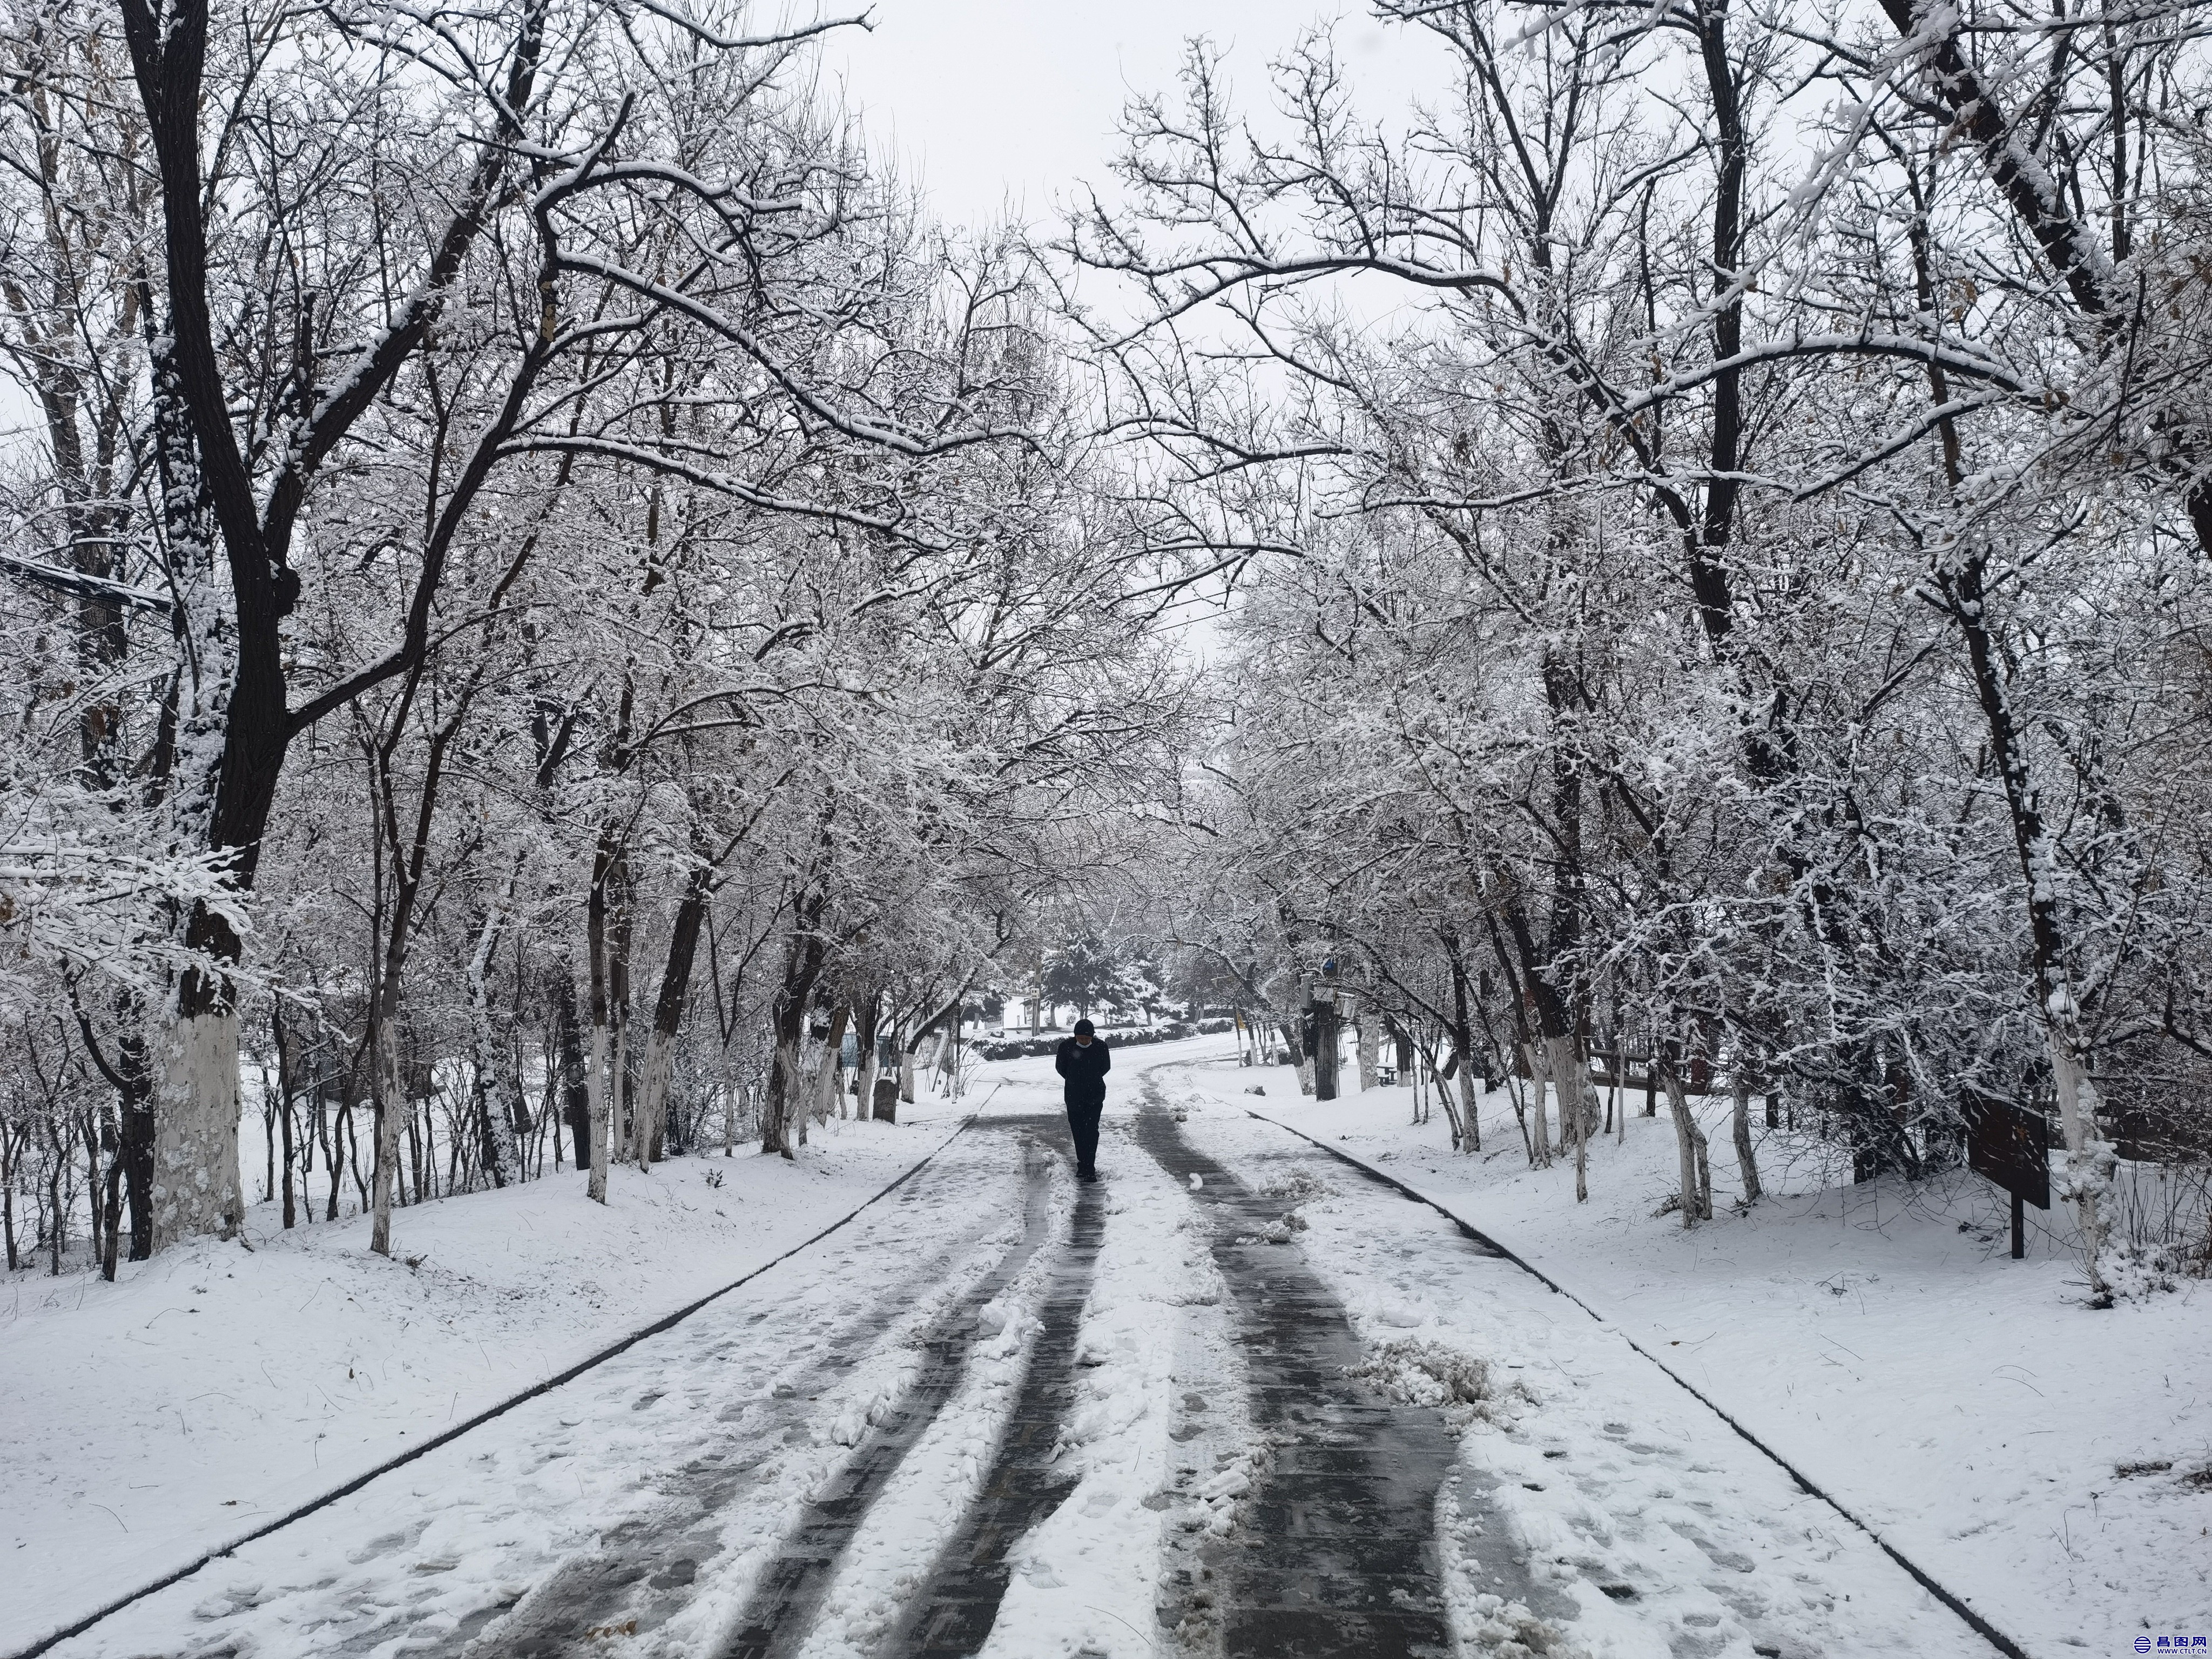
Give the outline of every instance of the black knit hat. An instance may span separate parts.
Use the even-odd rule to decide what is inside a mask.
[[[1074,1034],[1078,1036],[1091,1036],[1095,1034],[1095,1028],[1091,1021],[1087,1018],[1079,1018],[1073,1029]]]

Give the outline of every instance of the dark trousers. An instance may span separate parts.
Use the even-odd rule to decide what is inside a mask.
[[[1070,1099],[1066,1103],[1066,1116],[1076,1150],[1079,1173],[1087,1173],[1094,1170],[1103,1100],[1085,1102]]]

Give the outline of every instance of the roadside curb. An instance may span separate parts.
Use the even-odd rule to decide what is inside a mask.
[[[204,1553],[187,1564],[117,1597],[91,1613],[6,1655],[6,1659],[34,1659],[130,1606],[193,1575],[213,1561],[308,1516],[520,1406],[566,1384],[647,1339],[665,1331],[844,1227],[916,1176],[976,1121],[973,1112],[902,1173],[837,1219],[737,1279],[625,1335],[555,1375],[543,1380],[295,1508]]]
[[[2025,1649],[1882,1537],[1878,1531],[1808,1476],[1723,1407],[1625,1331],[1619,1323],[1517,1253],[1474,1226],[1443,1203],[1363,1158],[1267,1114],[1245,1106],[1248,1116],[1286,1132],[1357,1170],[1364,1176],[1444,1216],[1466,1237],[1516,1266],[1582,1310],[1717,1416],[1737,1435],[1784,1471],[1802,1491],[1824,1503],[1864,1534],[1928,1593],[1936,1597],[2008,1659],[2031,1659]]]

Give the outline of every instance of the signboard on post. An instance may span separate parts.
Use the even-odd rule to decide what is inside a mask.
[[[1970,1091],[1962,1097],[1967,1127],[1968,1167],[2011,1194],[2012,1258],[2017,1260],[2024,1255],[2024,1202],[2048,1211],[2051,1202],[2047,1130],[2042,1116],[2015,1103]]]

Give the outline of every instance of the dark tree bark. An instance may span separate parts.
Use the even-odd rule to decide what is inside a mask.
[[[295,1156],[290,1107],[295,1093],[291,1046],[288,1042],[283,1024],[281,998],[271,997],[271,1036],[276,1060],[278,1078],[278,1113],[281,1127],[283,1158],[283,1226],[289,1231],[297,1224],[293,1176]]]
[[[557,1030],[561,1109],[568,1122],[576,1167],[586,1168],[591,1164],[590,1101],[585,1071],[586,1060],[580,1031],[574,979],[565,965],[556,978],[555,1011]]]
[[[675,918],[647,1044],[638,1106],[641,1124],[634,1150],[642,1168],[662,1157],[676,1039],[687,1006],[698,945],[714,885],[713,867],[701,863],[692,870]]]
[[[770,1024],[775,1048],[768,1098],[762,1115],[762,1152],[795,1158],[795,1115],[805,1109],[798,1066],[808,1012],[826,959],[827,943],[817,929],[828,896],[817,891],[804,896],[795,908],[793,931],[787,947],[785,973],[770,1006]]]
[[[1341,1059],[1340,1049],[1340,1014],[1334,1001],[1316,999],[1310,1006],[1310,1018],[1313,1032],[1314,1087],[1316,1100],[1333,1100],[1338,1097],[1338,1081]]]

